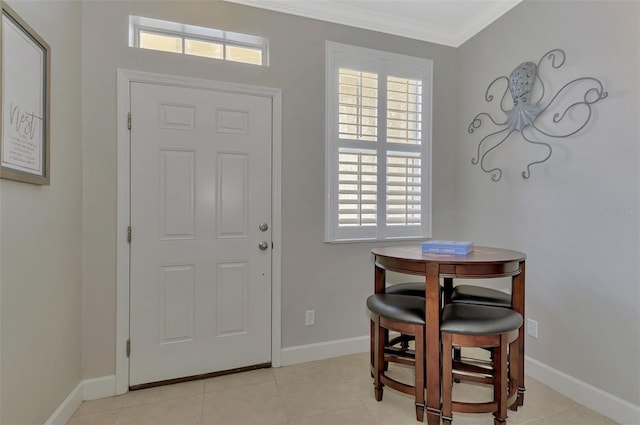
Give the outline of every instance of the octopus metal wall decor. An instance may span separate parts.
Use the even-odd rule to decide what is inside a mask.
[[[490,120],[494,125],[502,128],[483,137],[478,144],[476,156],[470,160],[474,166],[480,163],[480,168],[486,173],[490,173],[492,181],[499,181],[502,176],[502,169],[497,167],[488,169],[485,165],[486,156],[507,140],[512,133],[519,132],[526,142],[545,147],[547,152],[545,157],[527,164],[526,169],[521,176],[527,180],[531,174],[531,166],[545,162],[551,157],[552,149],[550,144],[540,140],[535,140],[538,136],[558,139],[572,136],[584,128],[592,117],[592,105],[608,96],[601,81],[592,77],[581,77],[568,82],[558,90],[548,102],[545,101],[545,85],[538,72],[543,61],[548,60],[554,70],[563,66],[566,58],[565,52],[560,49],[553,49],[542,56],[538,63],[525,62],[517,66],[509,76],[500,76],[490,83],[485,93],[485,101],[491,103],[494,99],[494,95],[490,93],[498,81],[506,80],[506,87],[500,101],[499,107],[506,116],[503,121],[499,121],[487,112],[481,112],[474,117],[468,128],[470,135],[483,126],[483,118]],[[572,128],[561,133],[537,125],[537,119],[547,112],[551,113],[554,108],[561,107],[556,100],[576,91],[583,94],[581,99],[565,106],[563,112],[555,112],[550,120],[554,124],[558,124],[577,108],[583,107],[584,115],[578,121],[577,128]],[[534,101],[530,98],[534,96],[532,89],[537,80],[541,85],[539,97]],[[511,94],[513,106],[509,109],[504,105],[507,92]]]

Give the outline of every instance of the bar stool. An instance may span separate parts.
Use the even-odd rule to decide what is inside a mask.
[[[425,298],[425,281],[421,282],[413,282],[395,284],[386,286],[384,293],[396,295],[407,295]],[[404,334],[401,334],[389,340],[386,344],[389,346],[394,346],[399,345],[399,350],[408,350],[410,341],[414,340],[412,336]]]
[[[375,294],[368,297],[367,306],[372,325],[371,330],[372,373],[374,378],[374,389],[376,401],[381,401],[383,396],[383,387],[386,386],[415,397],[416,419],[422,422],[424,417],[425,385],[424,351],[425,343],[425,298],[406,295],[382,294]],[[400,355],[388,351],[386,341],[389,330],[402,333],[415,339],[415,348],[413,356]],[[392,378],[386,374],[386,365],[388,361],[414,366],[415,372],[414,386],[405,384]]]
[[[518,331],[523,322],[522,316],[513,310],[499,307],[458,303],[452,303],[445,306],[442,312],[441,328],[442,350],[442,418],[444,424],[452,424],[452,411],[470,413],[484,413],[493,412],[495,425],[506,425],[507,408],[517,400],[517,375],[519,360],[517,348],[507,349],[518,339]],[[493,401],[481,403],[452,401],[452,388],[454,379],[452,352],[454,347],[472,347],[491,348],[493,356],[490,376],[480,382],[489,382],[493,384]]]
[[[451,303],[462,303],[478,305],[485,305],[498,307],[511,308],[511,294],[506,293],[498,290],[475,285],[464,284],[453,287],[451,294]],[[462,357],[461,349],[455,347],[454,352],[454,360],[461,361]]]

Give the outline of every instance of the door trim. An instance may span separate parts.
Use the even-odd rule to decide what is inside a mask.
[[[279,367],[281,362],[281,263],[282,256],[281,219],[281,175],[282,119],[282,90],[278,89],[161,74],[121,69],[117,73],[117,238],[116,327],[116,395],[128,393],[129,383],[129,360],[126,354],[126,343],[129,338],[130,248],[127,238],[127,229],[130,223],[130,166],[131,162],[129,146],[130,134],[128,127],[128,114],[130,110],[130,84],[136,82],[199,89],[204,89],[266,97],[272,99],[272,235],[273,247],[272,251],[271,350],[271,362],[273,367]]]

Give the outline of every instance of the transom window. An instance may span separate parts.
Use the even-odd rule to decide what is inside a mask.
[[[167,52],[205,57],[216,59],[246,63],[255,65],[268,66],[268,40],[262,37],[179,23],[136,16],[130,16],[130,23],[129,46]]]
[[[326,129],[326,203],[325,226],[326,240],[333,242],[429,237],[431,218],[430,144],[431,124],[430,98],[432,62],[428,60],[327,42]]]

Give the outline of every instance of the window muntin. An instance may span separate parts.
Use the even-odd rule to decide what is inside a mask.
[[[130,16],[130,23],[129,46],[174,53],[185,54],[264,66],[268,66],[268,40],[262,37],[179,23],[136,16]]]
[[[326,136],[327,140],[325,237],[327,241],[336,242],[364,240],[383,240],[401,238],[422,238],[430,236],[431,205],[430,188],[430,91],[431,61],[328,42],[327,47],[327,127]]]

